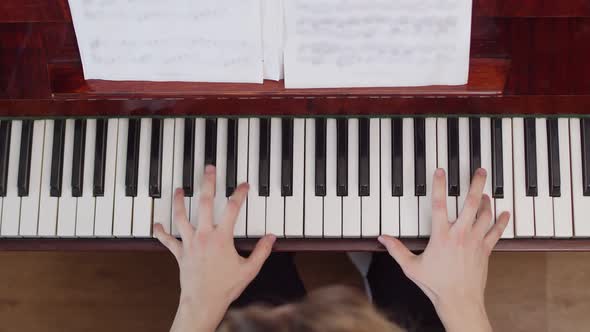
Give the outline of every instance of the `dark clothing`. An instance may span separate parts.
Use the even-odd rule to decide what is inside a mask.
[[[373,297],[373,303],[392,321],[409,332],[417,331],[432,332],[444,331],[444,328],[435,311],[433,306],[429,300],[415,284],[405,276],[399,265],[386,253],[374,253],[367,277]],[[273,305],[279,305],[300,300],[304,297],[306,293],[303,283],[299,277],[294,262],[293,253],[273,253],[266,262],[258,276],[254,280],[234,303],[231,307],[240,307],[256,303],[261,303]]]

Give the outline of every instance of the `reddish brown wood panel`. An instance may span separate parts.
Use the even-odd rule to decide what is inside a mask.
[[[39,30],[35,24],[23,23],[17,23],[13,24],[0,24],[0,98],[46,98],[50,96],[49,87],[49,81],[47,72],[45,50],[43,46],[41,35]]]
[[[351,116],[434,115],[491,115],[514,116],[525,114],[532,115],[588,115],[590,108],[590,95],[564,96],[540,95],[538,96],[508,96],[467,98],[463,97],[358,97],[262,98],[219,98],[158,99],[68,100],[0,100],[0,117],[87,117],[108,116],[112,117],[147,116],[268,116]]]
[[[46,51],[48,64],[49,63],[80,62],[80,56],[76,37],[73,25],[70,23],[42,23],[44,24],[39,24],[43,39],[44,47]]]
[[[475,15],[482,16],[507,17],[590,17],[590,2],[586,0],[492,0],[473,0],[473,6]]]
[[[573,47],[571,41],[570,24],[572,20],[559,18],[549,18],[551,19],[535,20],[533,21],[530,28],[532,33],[531,48],[534,51],[529,58],[530,67],[529,78],[529,93],[538,94],[568,94],[571,90],[571,82],[568,78],[569,74],[573,74],[580,63],[570,63],[572,59],[570,57]]]
[[[568,71],[568,78],[571,83],[571,89],[570,93],[575,94],[590,94],[590,20],[584,19],[575,19],[571,21],[570,28],[571,37],[570,42],[572,47],[571,52],[570,67]]]
[[[5,251],[159,251],[166,250],[156,239],[2,239],[0,243],[0,250]],[[365,239],[278,239],[273,248],[274,251],[300,251],[385,251],[384,247],[374,238]],[[590,251],[590,239],[513,239],[509,240],[501,240],[494,251]],[[419,251],[426,247],[428,239],[402,239],[402,242],[412,250]],[[247,251],[252,251],[257,241],[257,239],[236,239],[235,243],[238,250]]]
[[[71,17],[69,9],[68,0],[2,0],[0,3],[0,23],[9,22],[56,22],[71,21]]]
[[[472,59],[470,67],[469,80],[468,85],[456,86],[440,86],[397,88],[308,89],[285,89],[284,82],[267,81],[263,84],[201,83],[166,82],[148,82],[84,80],[82,67],[79,63],[49,64],[49,72],[52,91],[56,98],[115,98],[119,97],[138,98],[161,97],[216,96],[330,96],[409,95],[494,95],[501,94],[504,88],[509,68],[509,62],[501,59]]]

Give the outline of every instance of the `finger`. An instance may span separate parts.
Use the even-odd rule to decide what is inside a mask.
[[[477,219],[474,224],[473,228],[476,233],[481,235],[480,239],[484,237],[490,228],[492,224],[493,213],[491,205],[491,199],[488,195],[484,194],[482,197],[480,207],[477,213]]]
[[[471,182],[468,194],[466,197],[463,209],[460,214],[455,227],[471,227],[475,220],[481,202],[483,190],[485,185],[487,174],[486,170],[479,168],[475,173]]]
[[[242,183],[244,184],[239,185],[229,199],[223,216],[221,224],[219,226],[220,230],[232,236],[233,237],[236,221],[240,212],[247,195],[250,186],[246,183]]]
[[[176,225],[181,237],[184,241],[188,240],[192,235],[194,231],[194,227],[190,224],[188,220],[187,215],[185,204],[184,193],[182,189],[178,188],[175,192],[174,197],[174,222]]]
[[[154,225],[154,235],[175,257],[178,260],[180,254],[182,249],[180,241],[179,241],[164,230],[163,226],[158,223]]]
[[[383,235],[383,236],[378,237],[378,241],[384,246],[385,246],[388,252],[405,271],[411,268],[411,265],[414,260],[416,256],[400,241],[396,238],[388,236]]]
[[[484,242],[489,251],[491,252],[501,237],[505,230],[511,217],[509,212],[504,212],[499,217],[494,225],[489,231],[485,237]]]
[[[215,166],[207,165],[205,169],[199,200],[198,213],[198,222],[197,231],[201,232],[204,231],[209,231],[213,229],[214,221],[213,209],[216,180],[216,171]]]
[[[273,235],[266,235],[258,241],[255,248],[251,254],[246,260],[250,275],[252,279],[258,274],[264,263],[272,252],[272,248],[277,238]]]
[[[440,233],[447,230],[450,227],[449,222],[447,207],[446,182],[445,171],[442,169],[437,169],[434,174],[432,192],[432,236],[436,236]]]

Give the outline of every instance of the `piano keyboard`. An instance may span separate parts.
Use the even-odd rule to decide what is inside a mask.
[[[479,167],[487,168],[489,176],[485,188],[496,212],[511,211],[513,218],[503,238],[524,237],[565,238],[590,236],[590,125],[590,119],[542,118],[458,118],[295,118],[222,118],[130,119],[0,120],[0,237],[150,237],[153,222],[159,222],[174,235],[179,233],[171,222],[173,188],[184,187],[190,222],[196,224],[201,177],[206,164],[217,165],[215,212],[219,216],[237,184],[248,180],[251,186],[246,206],[242,209],[235,231],[235,237],[257,237],[270,233],[283,237],[306,238],[348,238],[371,237],[386,234],[402,237],[427,237],[430,233],[431,175],[438,166],[447,170],[449,219],[456,218],[464,202],[472,173]]]

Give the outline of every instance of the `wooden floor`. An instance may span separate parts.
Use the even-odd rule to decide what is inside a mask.
[[[17,331],[37,332],[68,331],[166,331],[174,314],[178,294],[177,268],[172,258],[164,253],[0,253],[0,332]],[[492,256],[487,297],[489,314],[497,331],[532,331],[537,332],[590,331],[590,253],[503,253]],[[317,288],[326,283],[339,282],[358,286],[358,278],[350,268],[345,257],[332,254],[305,254],[297,257],[298,267],[309,288]]]

